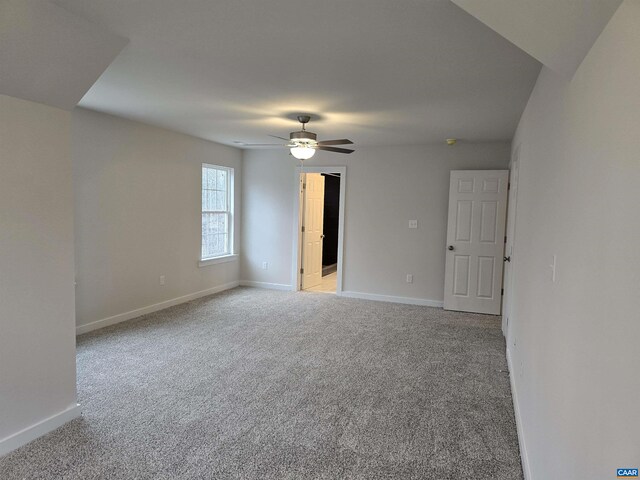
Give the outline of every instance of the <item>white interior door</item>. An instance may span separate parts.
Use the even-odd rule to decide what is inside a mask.
[[[306,178],[303,183],[303,193],[304,209],[302,229],[303,248],[302,255],[303,259],[302,264],[302,288],[305,289],[319,285],[322,280],[322,266],[323,230],[324,196],[325,177],[318,173],[306,173]]]
[[[450,178],[449,213],[448,217],[444,304],[445,309],[500,315],[504,243],[509,170],[495,170],[493,171],[452,171]]]
[[[518,159],[519,155],[519,149],[516,149],[510,168],[510,184],[508,196],[508,205],[506,231],[505,255],[504,290],[502,314],[503,317],[502,324],[503,335],[507,336],[509,319],[511,316],[512,300],[512,289],[514,265],[514,245],[516,225],[517,194],[518,186],[519,163]]]

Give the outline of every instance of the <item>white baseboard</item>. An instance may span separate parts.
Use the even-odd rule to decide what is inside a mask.
[[[346,297],[378,301],[425,306],[441,308],[443,307],[443,302],[434,300],[416,298],[384,295],[349,291],[343,291],[338,295]]]
[[[526,445],[518,401],[518,397],[514,377],[514,370],[512,367],[511,352],[507,346],[506,353],[511,389],[517,432],[520,450],[521,459],[524,477],[525,480],[533,480],[533,477],[531,473]]]
[[[74,405],[61,412],[43,420],[1,440],[0,441],[0,456],[5,455],[18,448],[60,427],[66,423],[80,416],[81,412],[80,405]]]
[[[240,285],[240,282],[236,281],[193,293],[137,309],[95,321],[82,325],[76,326],[76,335],[78,335],[119,323],[125,321],[147,314],[155,312],[199,298],[217,293],[234,288]]]
[[[287,291],[292,291],[295,289],[290,285],[264,282],[260,282],[243,280],[239,282],[241,286],[245,286],[259,288]]]

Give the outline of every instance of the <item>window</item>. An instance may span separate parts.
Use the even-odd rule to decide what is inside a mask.
[[[233,168],[202,164],[202,226],[201,261],[213,259],[220,257],[233,255],[233,177],[234,173]]]

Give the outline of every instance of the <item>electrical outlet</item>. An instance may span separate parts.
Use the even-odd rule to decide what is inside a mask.
[[[413,275],[411,274],[407,274],[406,278],[406,282],[409,283],[413,283]]]
[[[161,286],[165,285],[165,275],[160,275],[159,279],[159,283]]]
[[[416,220],[409,220],[409,228],[412,229],[417,229],[418,227],[418,221]]]
[[[266,262],[262,262],[262,269],[267,270],[268,268],[268,262],[264,261]]]

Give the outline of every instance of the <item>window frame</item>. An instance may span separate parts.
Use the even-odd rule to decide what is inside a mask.
[[[238,256],[234,248],[234,168],[222,165],[217,165],[204,162],[201,164],[200,187],[200,242],[199,267],[220,263],[224,263],[236,260]],[[227,245],[224,253],[209,257],[203,257],[203,244],[204,237],[203,232],[204,224],[201,216],[206,213],[212,213],[225,214],[227,218]],[[226,210],[204,210],[204,206],[202,200],[204,172],[206,168],[210,169],[226,171]]]

